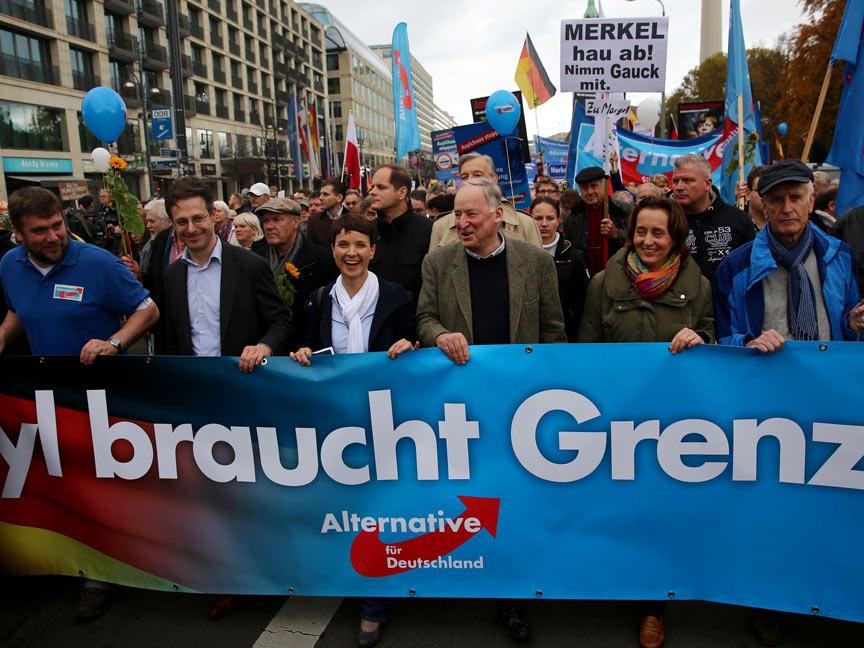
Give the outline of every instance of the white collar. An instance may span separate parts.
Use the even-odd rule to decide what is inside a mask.
[[[465,250],[468,255],[474,258],[479,260],[488,259],[492,258],[500,254],[504,251],[505,247],[505,238],[499,231],[498,235],[501,240],[500,245],[490,254],[485,257],[483,257],[470,250],[466,246]]]

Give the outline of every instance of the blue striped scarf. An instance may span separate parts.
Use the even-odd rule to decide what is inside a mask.
[[[814,288],[805,267],[804,262],[813,249],[814,236],[811,226],[807,224],[804,232],[795,247],[788,249],[776,239],[769,225],[765,228],[771,253],[777,264],[790,271],[787,292],[787,320],[790,333],[794,340],[819,340]]]

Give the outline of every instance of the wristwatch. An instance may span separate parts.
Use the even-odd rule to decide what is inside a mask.
[[[115,347],[118,353],[122,351],[122,345],[121,341],[117,338],[113,337],[108,340],[108,341],[111,345]]]

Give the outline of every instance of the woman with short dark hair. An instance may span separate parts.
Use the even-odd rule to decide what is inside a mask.
[[[590,282],[579,335],[579,342],[669,342],[670,352],[677,353],[698,344],[714,342],[713,308],[710,284],[690,255],[686,240],[689,229],[685,215],[677,203],[669,199],[648,197],[639,203],[630,219],[626,244],[609,261],[605,270],[597,274]]]

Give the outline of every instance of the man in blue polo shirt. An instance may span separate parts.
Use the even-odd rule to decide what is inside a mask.
[[[4,256],[0,265],[0,278],[9,312],[0,327],[0,352],[14,339],[26,332],[33,355],[79,355],[83,364],[92,364],[97,356],[117,354],[138,340],[160,316],[148,293],[117,258],[100,248],[70,239],[61,212],[61,205],[54,193],[38,187],[28,187],[13,193],[9,201],[9,212],[14,232],[21,245]],[[120,318],[129,315],[123,325]]]
[[[21,245],[7,253],[0,262],[0,277],[8,311],[0,327],[0,353],[25,331],[34,355],[78,355],[83,364],[92,364],[97,356],[117,354],[138,340],[159,317],[158,310],[146,291],[117,257],[98,247],[70,239],[61,213],[61,204],[55,195],[43,188],[29,187],[17,191],[10,196],[9,213],[15,235]],[[98,617],[107,609],[109,602],[109,584],[86,580],[75,610],[76,617],[83,620]],[[126,324],[121,323],[121,317],[129,315]]]

